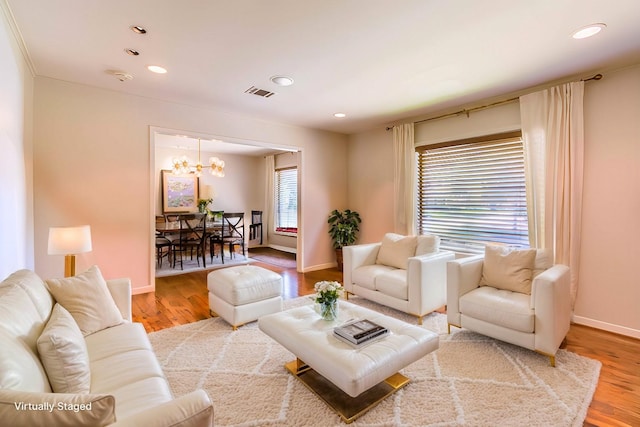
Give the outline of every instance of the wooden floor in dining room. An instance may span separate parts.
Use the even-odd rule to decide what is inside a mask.
[[[619,335],[580,325],[572,325],[563,348],[586,357],[600,360],[602,364],[599,382],[585,421],[584,426],[640,426],[640,340]],[[156,292],[133,296],[132,307],[134,321],[143,323],[148,332],[210,318],[207,288],[207,270],[156,279]],[[283,268],[273,264],[255,262],[254,265],[269,269],[282,275],[284,284],[284,297],[289,299],[314,293],[314,283],[323,280],[334,280],[342,282],[342,272],[335,269],[320,270],[307,273],[299,273],[293,268]]]

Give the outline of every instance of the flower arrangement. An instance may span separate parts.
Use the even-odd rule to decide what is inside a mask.
[[[207,199],[198,199],[197,205],[200,213],[208,213],[208,211],[207,206],[214,200],[211,198]]]
[[[326,320],[334,320],[337,316],[337,300],[343,293],[343,288],[341,284],[335,281],[322,281],[316,283],[314,287],[316,294],[315,301],[319,306],[321,316]]]
[[[323,303],[328,303],[336,301],[343,293],[343,289],[340,283],[335,281],[322,281],[315,284],[314,288],[317,294],[315,302],[322,304]]]

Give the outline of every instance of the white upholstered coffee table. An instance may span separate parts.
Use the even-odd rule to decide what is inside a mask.
[[[408,383],[410,379],[397,372],[440,347],[438,334],[345,301],[339,301],[339,319],[333,322],[325,321],[315,312],[312,302],[304,306],[273,314],[262,316],[258,321],[259,328],[295,355],[297,359],[284,365],[288,370],[318,395],[348,423],[354,420],[383,399]],[[389,329],[390,333],[387,337],[360,348],[355,348],[333,337],[333,328],[349,320],[367,318]]]

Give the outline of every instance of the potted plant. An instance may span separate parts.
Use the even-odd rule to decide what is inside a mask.
[[[328,223],[330,226],[329,233],[333,241],[333,246],[336,251],[336,257],[339,269],[342,270],[343,266],[342,249],[343,246],[353,245],[357,238],[357,234],[359,231],[359,224],[362,222],[358,212],[357,212],[348,209],[343,211],[334,210],[329,214]]]

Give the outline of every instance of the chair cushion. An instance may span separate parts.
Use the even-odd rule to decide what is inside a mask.
[[[352,282],[358,285],[371,290],[376,290],[376,277],[382,274],[393,271],[398,269],[384,265],[372,264],[359,267],[352,271]],[[406,270],[402,270],[406,274]]]
[[[393,233],[386,233],[383,239],[377,256],[376,263],[406,270],[408,263],[408,258],[414,256],[416,251],[417,240],[416,236],[405,236]]]
[[[423,235],[417,235],[417,244],[415,252],[415,256],[418,256],[427,254],[437,252],[439,251],[440,239],[438,236],[430,234]]]
[[[530,307],[530,296],[522,293],[499,289],[486,286],[474,289],[461,297],[459,301],[459,305],[461,314],[470,317],[507,328],[527,333],[534,333],[535,317],[534,312]]]
[[[75,320],[84,336],[118,324],[123,323],[123,318],[108,289],[106,282],[97,266],[93,266],[85,272],[76,276],[62,279],[50,279],[46,281],[48,287],[55,300],[68,310]]]
[[[483,263],[483,271],[480,286],[489,286],[501,289],[527,294],[531,294],[531,290],[532,272],[536,255],[536,249],[519,250],[515,250],[506,246],[494,245],[487,245],[485,248],[485,255]]]
[[[59,304],[55,304],[49,320],[43,332],[37,341],[38,350],[53,391],[57,393],[89,393],[91,384],[91,375],[89,357],[83,335],[75,321],[69,312]]]
[[[378,275],[375,279],[376,290],[393,297],[404,300],[408,300],[407,271],[400,269],[396,269],[392,271],[388,271]]]

